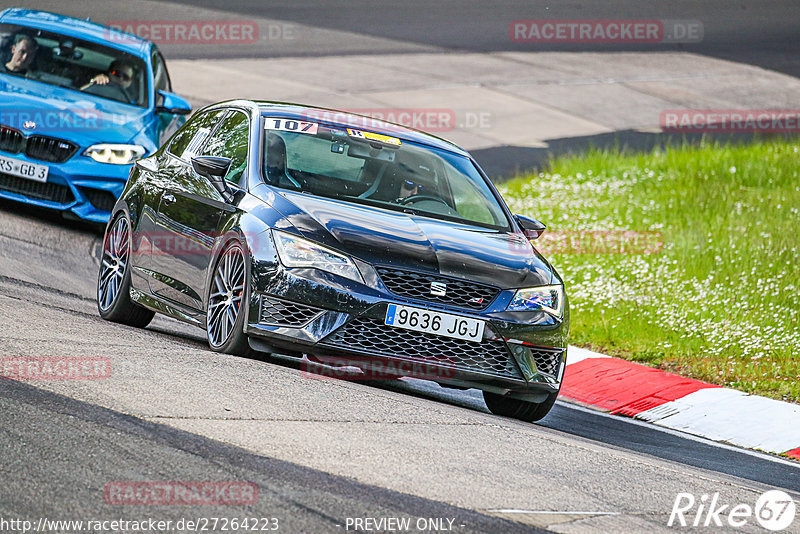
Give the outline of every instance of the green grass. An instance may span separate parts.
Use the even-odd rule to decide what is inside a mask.
[[[612,151],[594,151],[584,155],[554,159],[548,172],[519,177],[499,187],[513,211],[539,219],[547,225],[551,237],[537,244],[564,278],[571,305],[571,343],[640,362],[691,377],[753,393],[798,402],[800,394],[800,141],[771,140],[733,146],[710,143],[659,150],[648,154],[628,155]],[[609,230],[656,232],[664,244],[654,253],[642,253],[637,246],[628,246],[625,253],[603,252],[587,240]],[[558,248],[554,238],[571,239],[572,246]]]

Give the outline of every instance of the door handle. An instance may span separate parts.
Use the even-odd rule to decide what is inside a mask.
[[[169,193],[166,193],[168,194],[163,195],[162,199],[165,204],[171,204],[175,202],[176,202],[176,200],[175,196]]]

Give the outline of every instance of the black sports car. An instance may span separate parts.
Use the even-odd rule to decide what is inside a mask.
[[[287,354],[318,363],[366,368],[378,362],[393,376],[424,376],[448,387],[481,389],[491,412],[531,421],[544,417],[555,402],[564,373],[569,322],[568,306],[561,278],[529,242],[545,230],[539,221],[512,215],[494,187],[468,153],[449,142],[418,131],[356,115],[283,103],[231,101],[201,109],[153,156],[137,161],[107,227],[97,293],[99,315],[108,320],[144,328],[156,311],[204,328],[212,350],[235,354],[257,351]]]

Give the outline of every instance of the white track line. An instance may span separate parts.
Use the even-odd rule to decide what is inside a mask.
[[[607,516],[616,515],[621,515],[621,512],[583,511],[553,511],[551,510],[543,511],[523,510],[513,509],[490,509],[485,511],[488,513],[517,514],[532,514],[555,515],[588,515],[592,516],[603,515]]]

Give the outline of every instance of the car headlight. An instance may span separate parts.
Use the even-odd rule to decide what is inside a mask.
[[[564,289],[563,285],[549,285],[529,288],[519,289],[512,300],[507,307],[507,311],[534,311],[539,310],[544,311],[558,318],[562,317],[564,305]]]
[[[144,156],[146,149],[140,145],[122,144],[113,144],[104,143],[92,145],[84,151],[84,155],[91,157],[94,160],[101,163],[106,163],[122,165],[130,164]]]
[[[363,279],[357,267],[351,258],[309,240],[279,231],[273,231],[274,239],[279,258],[283,265],[287,267],[310,267],[329,272],[363,283]]]

